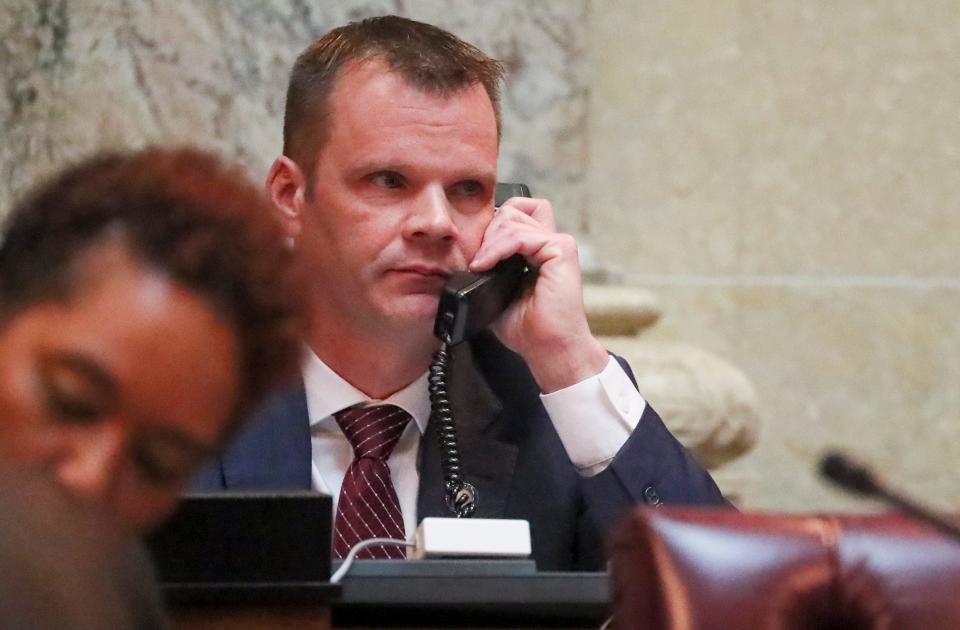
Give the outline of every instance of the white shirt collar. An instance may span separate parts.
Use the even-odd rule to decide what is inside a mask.
[[[332,416],[336,412],[359,403],[386,403],[395,405],[407,411],[413,418],[421,434],[424,432],[430,415],[430,407],[428,391],[428,370],[407,386],[382,401],[371,399],[349,383],[328,366],[310,349],[306,347],[302,367],[302,371],[306,395],[310,426],[315,429],[327,424],[336,424]]]

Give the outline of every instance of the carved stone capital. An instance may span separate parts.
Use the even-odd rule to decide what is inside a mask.
[[[652,342],[626,337],[604,337],[600,340],[610,350],[625,357],[632,365],[641,393],[658,412],[675,436],[708,468],[714,468],[740,456],[755,445],[760,423],[756,393],[751,383],[741,371],[727,361],[699,348],[677,343]]]
[[[611,336],[616,335],[633,336],[642,330],[651,326],[658,321],[662,313],[657,296],[651,291],[636,287],[587,284],[584,288],[584,299],[587,316],[592,332],[598,336]]]

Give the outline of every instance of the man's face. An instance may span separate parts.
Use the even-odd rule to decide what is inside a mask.
[[[479,83],[447,97],[418,90],[377,61],[350,65],[340,73],[330,100],[329,135],[318,155],[312,191],[305,203],[296,244],[308,260],[319,295],[313,314],[316,323],[354,334],[429,334],[442,285],[451,271],[464,269],[480,246],[483,233],[492,216],[498,145],[497,129],[492,104]]]
[[[71,491],[102,506],[133,529],[145,529],[168,514],[192,472],[219,444],[238,394],[236,341],[232,328],[213,311],[203,298],[131,258],[124,247],[115,243],[98,247],[82,260],[79,285],[68,301],[38,303],[10,317],[0,330],[0,456],[17,464],[45,469]]]

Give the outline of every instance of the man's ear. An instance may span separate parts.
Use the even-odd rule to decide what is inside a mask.
[[[286,235],[291,238],[295,238],[299,235],[302,225],[303,212],[306,195],[306,178],[297,163],[285,156],[280,156],[273,163],[267,176],[266,185],[268,194]]]

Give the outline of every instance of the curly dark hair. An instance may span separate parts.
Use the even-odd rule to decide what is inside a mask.
[[[339,71],[352,62],[381,61],[392,71],[398,73],[413,86],[429,93],[450,95],[476,84],[483,85],[493,107],[499,132],[501,126],[500,91],[504,70],[502,63],[489,57],[480,50],[449,32],[432,25],[393,15],[386,15],[359,20],[331,30],[303,51],[294,63],[287,90],[283,130],[283,154],[296,162],[307,176],[307,189],[312,187],[311,177],[319,150],[327,138],[330,97]]]
[[[189,148],[168,149],[154,148],[134,153],[109,153],[90,158],[42,184],[8,215],[0,251],[0,315],[3,323],[36,302],[69,300],[76,289],[80,259],[98,245],[118,236],[134,256],[204,298],[234,329],[240,349],[239,377],[242,390],[234,414],[235,420],[297,372],[303,316],[301,277],[265,196],[238,167],[227,166],[212,154]]]

